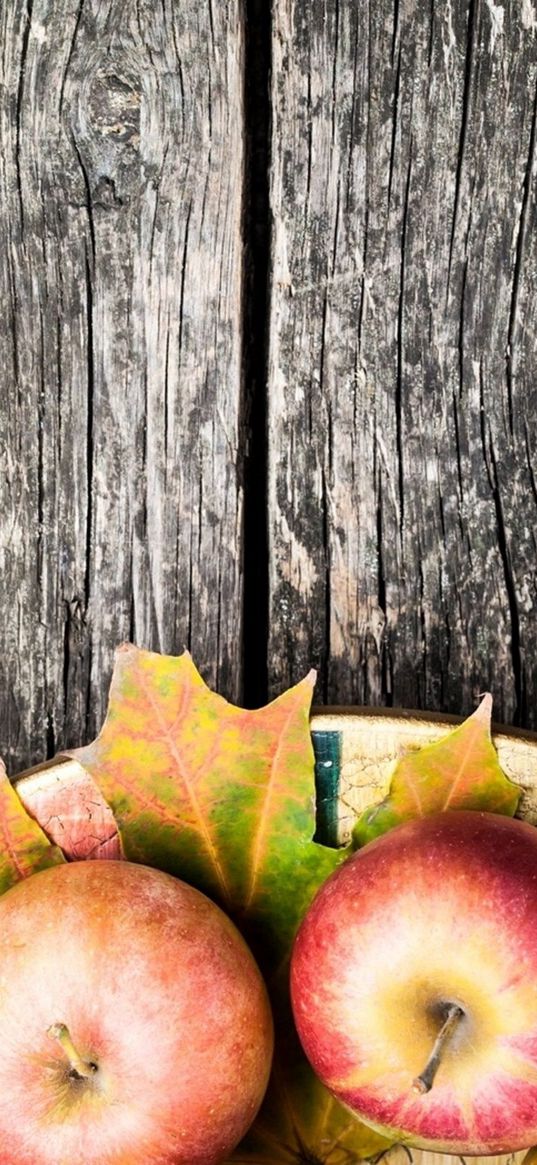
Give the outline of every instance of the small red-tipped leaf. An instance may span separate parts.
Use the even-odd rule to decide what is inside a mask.
[[[492,697],[487,693],[473,714],[459,726],[440,740],[403,757],[396,765],[387,797],[378,805],[366,810],[356,824],[353,836],[355,845],[362,846],[402,822],[435,812],[456,809],[484,810],[511,816],[516,812],[521,792],[508,778],[501,769],[491,735]]]

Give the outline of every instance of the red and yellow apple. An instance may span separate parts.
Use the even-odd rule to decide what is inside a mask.
[[[537,829],[526,823],[483,812],[448,811],[400,826],[370,844],[342,864],[319,891],[299,930],[292,958],[291,991],[297,1030],[311,1065],[330,1091],[367,1124],[394,1140],[452,1154],[501,1154],[537,1144]]]
[[[272,1050],[272,1019],[263,980],[248,948],[227,916],[198,891],[160,871],[122,861],[74,863],[49,869],[19,883],[0,898],[0,1165],[201,1165],[216,1165],[238,1142],[254,1118],[267,1084]]]

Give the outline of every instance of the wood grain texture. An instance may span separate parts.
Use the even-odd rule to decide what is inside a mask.
[[[126,639],[169,653],[190,647],[207,680],[234,699],[241,684],[242,539],[242,394],[241,371],[243,140],[243,39],[239,0],[190,6],[162,0],[126,5],[119,0],[6,0],[0,7],[1,71],[0,229],[4,252],[0,263],[2,400],[0,428],[0,749],[12,771],[93,736],[103,717],[114,646]]]
[[[535,324],[537,272],[535,170],[537,51],[537,8],[533,0],[511,5],[482,0],[427,5],[408,0],[365,0],[358,4],[313,0],[307,9],[295,0],[274,0],[271,208],[274,223],[269,368],[270,677],[273,691],[294,680],[312,664],[320,668],[319,702],[399,705],[467,713],[482,690],[492,690],[498,721],[537,725],[537,587],[536,523],[537,367]]]

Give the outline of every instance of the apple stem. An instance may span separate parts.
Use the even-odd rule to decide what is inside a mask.
[[[435,1076],[440,1065],[445,1047],[453,1034],[460,1020],[465,1015],[463,1010],[458,1004],[451,1004],[446,1012],[446,1017],[436,1039],[429,1059],[422,1073],[414,1079],[412,1086],[414,1091],[423,1094],[431,1090]]]
[[[56,1023],[47,1028],[47,1034],[57,1040],[66,1056],[73,1076],[80,1079],[90,1079],[98,1068],[95,1063],[85,1061],[81,1058],[74,1045],[70,1035],[68,1027],[65,1023]]]

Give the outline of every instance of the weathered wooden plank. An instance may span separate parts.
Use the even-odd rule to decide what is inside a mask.
[[[315,665],[320,667],[319,702],[393,704],[466,713],[482,689],[494,692],[496,719],[537,725],[536,516],[537,358],[534,331],[537,274],[535,172],[537,11],[532,0],[514,6],[482,0],[426,5],[409,0],[363,0],[358,5],[316,0],[306,9],[295,0],[276,0],[274,7],[271,206],[274,224],[269,384],[271,626],[270,673],[274,691]]]
[[[1,285],[3,397],[0,443],[0,572],[0,747],[12,771],[94,734],[103,713],[114,645],[128,638],[148,647],[175,653],[189,646],[206,678],[233,699],[240,689],[242,584],[241,377],[243,31],[239,0],[194,5],[148,0],[127,6],[118,0],[35,0],[30,6],[6,0],[0,11],[2,57],[0,181]]]

